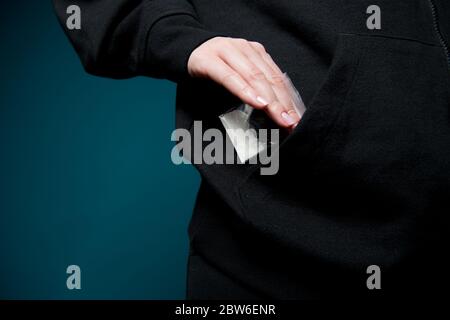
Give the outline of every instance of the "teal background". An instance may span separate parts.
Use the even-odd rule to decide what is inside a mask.
[[[183,299],[185,292],[186,262],[188,249],[187,228],[199,182],[199,176],[191,166],[176,166],[171,162],[170,153],[173,146],[169,136],[174,128],[174,107],[175,85],[167,81],[142,78],[121,81],[94,77],[86,74],[54,15],[50,1],[2,1],[0,5],[0,72],[1,76],[0,97],[0,299]],[[72,263],[81,267],[81,290],[67,290],[66,285],[66,267]]]

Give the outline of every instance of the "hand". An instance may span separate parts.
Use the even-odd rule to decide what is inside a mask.
[[[283,73],[260,43],[240,39],[224,37],[215,37],[205,42],[194,50],[191,54],[188,61],[188,72],[193,77],[208,78],[220,84],[244,102],[257,109],[263,109],[278,125],[290,129],[296,126],[300,119],[294,108],[289,92],[285,86]]]

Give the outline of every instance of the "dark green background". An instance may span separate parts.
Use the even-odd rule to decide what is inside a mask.
[[[0,102],[0,299],[88,299],[95,298],[176,299],[184,297],[187,253],[188,247],[186,230],[200,178],[191,166],[173,166],[170,157],[171,146],[170,135],[174,127],[174,105],[175,85],[170,82],[145,78],[118,81],[90,76],[84,72],[75,53],[54,16],[50,1],[2,1],[0,5],[0,71],[1,77]],[[79,265],[82,271],[81,290],[66,289],[66,267],[71,264]]]

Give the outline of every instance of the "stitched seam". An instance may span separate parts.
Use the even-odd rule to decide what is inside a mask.
[[[362,61],[366,54],[367,48],[369,46],[365,42],[363,46],[358,54],[356,65],[353,70],[352,79],[348,91],[347,91],[343,101],[340,106],[338,113],[330,123],[327,127],[327,131],[324,135],[323,142],[319,145],[319,149],[324,149],[328,144],[332,133],[338,120],[342,118],[343,112],[347,104],[348,99],[351,95],[354,90],[355,84],[362,70],[360,67]],[[316,153],[316,158],[320,154],[320,150]]]
[[[441,47],[440,44],[425,41],[417,39],[404,37],[387,35],[383,35],[377,34],[378,35],[372,34],[373,35],[358,33],[340,33],[344,35],[363,37],[376,38],[383,38],[402,41],[407,41],[419,43],[425,45],[436,47]]]

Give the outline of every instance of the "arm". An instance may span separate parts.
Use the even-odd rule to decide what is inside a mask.
[[[86,71],[95,75],[116,78],[124,78],[142,75],[178,81],[188,76],[187,67],[187,62],[191,52],[202,43],[218,34],[204,29],[198,21],[193,6],[186,0],[75,0],[53,0],[54,7],[65,32],[71,41],[77,52]],[[81,30],[68,30],[65,23],[69,16],[66,9],[73,4],[78,5],[81,10]]]
[[[96,75],[115,78],[124,78],[142,75],[158,78],[164,78],[177,82],[187,79],[191,76],[207,78],[220,84],[246,103],[256,108],[264,109],[273,120],[280,126],[292,129],[300,120],[295,111],[288,91],[283,82],[283,74],[261,44],[241,39],[228,38],[207,29],[199,22],[194,9],[189,0],[53,0],[56,11],[63,28],[74,46],[87,72]],[[65,26],[68,18],[67,7],[75,4],[81,8],[81,30],[70,30]]]

